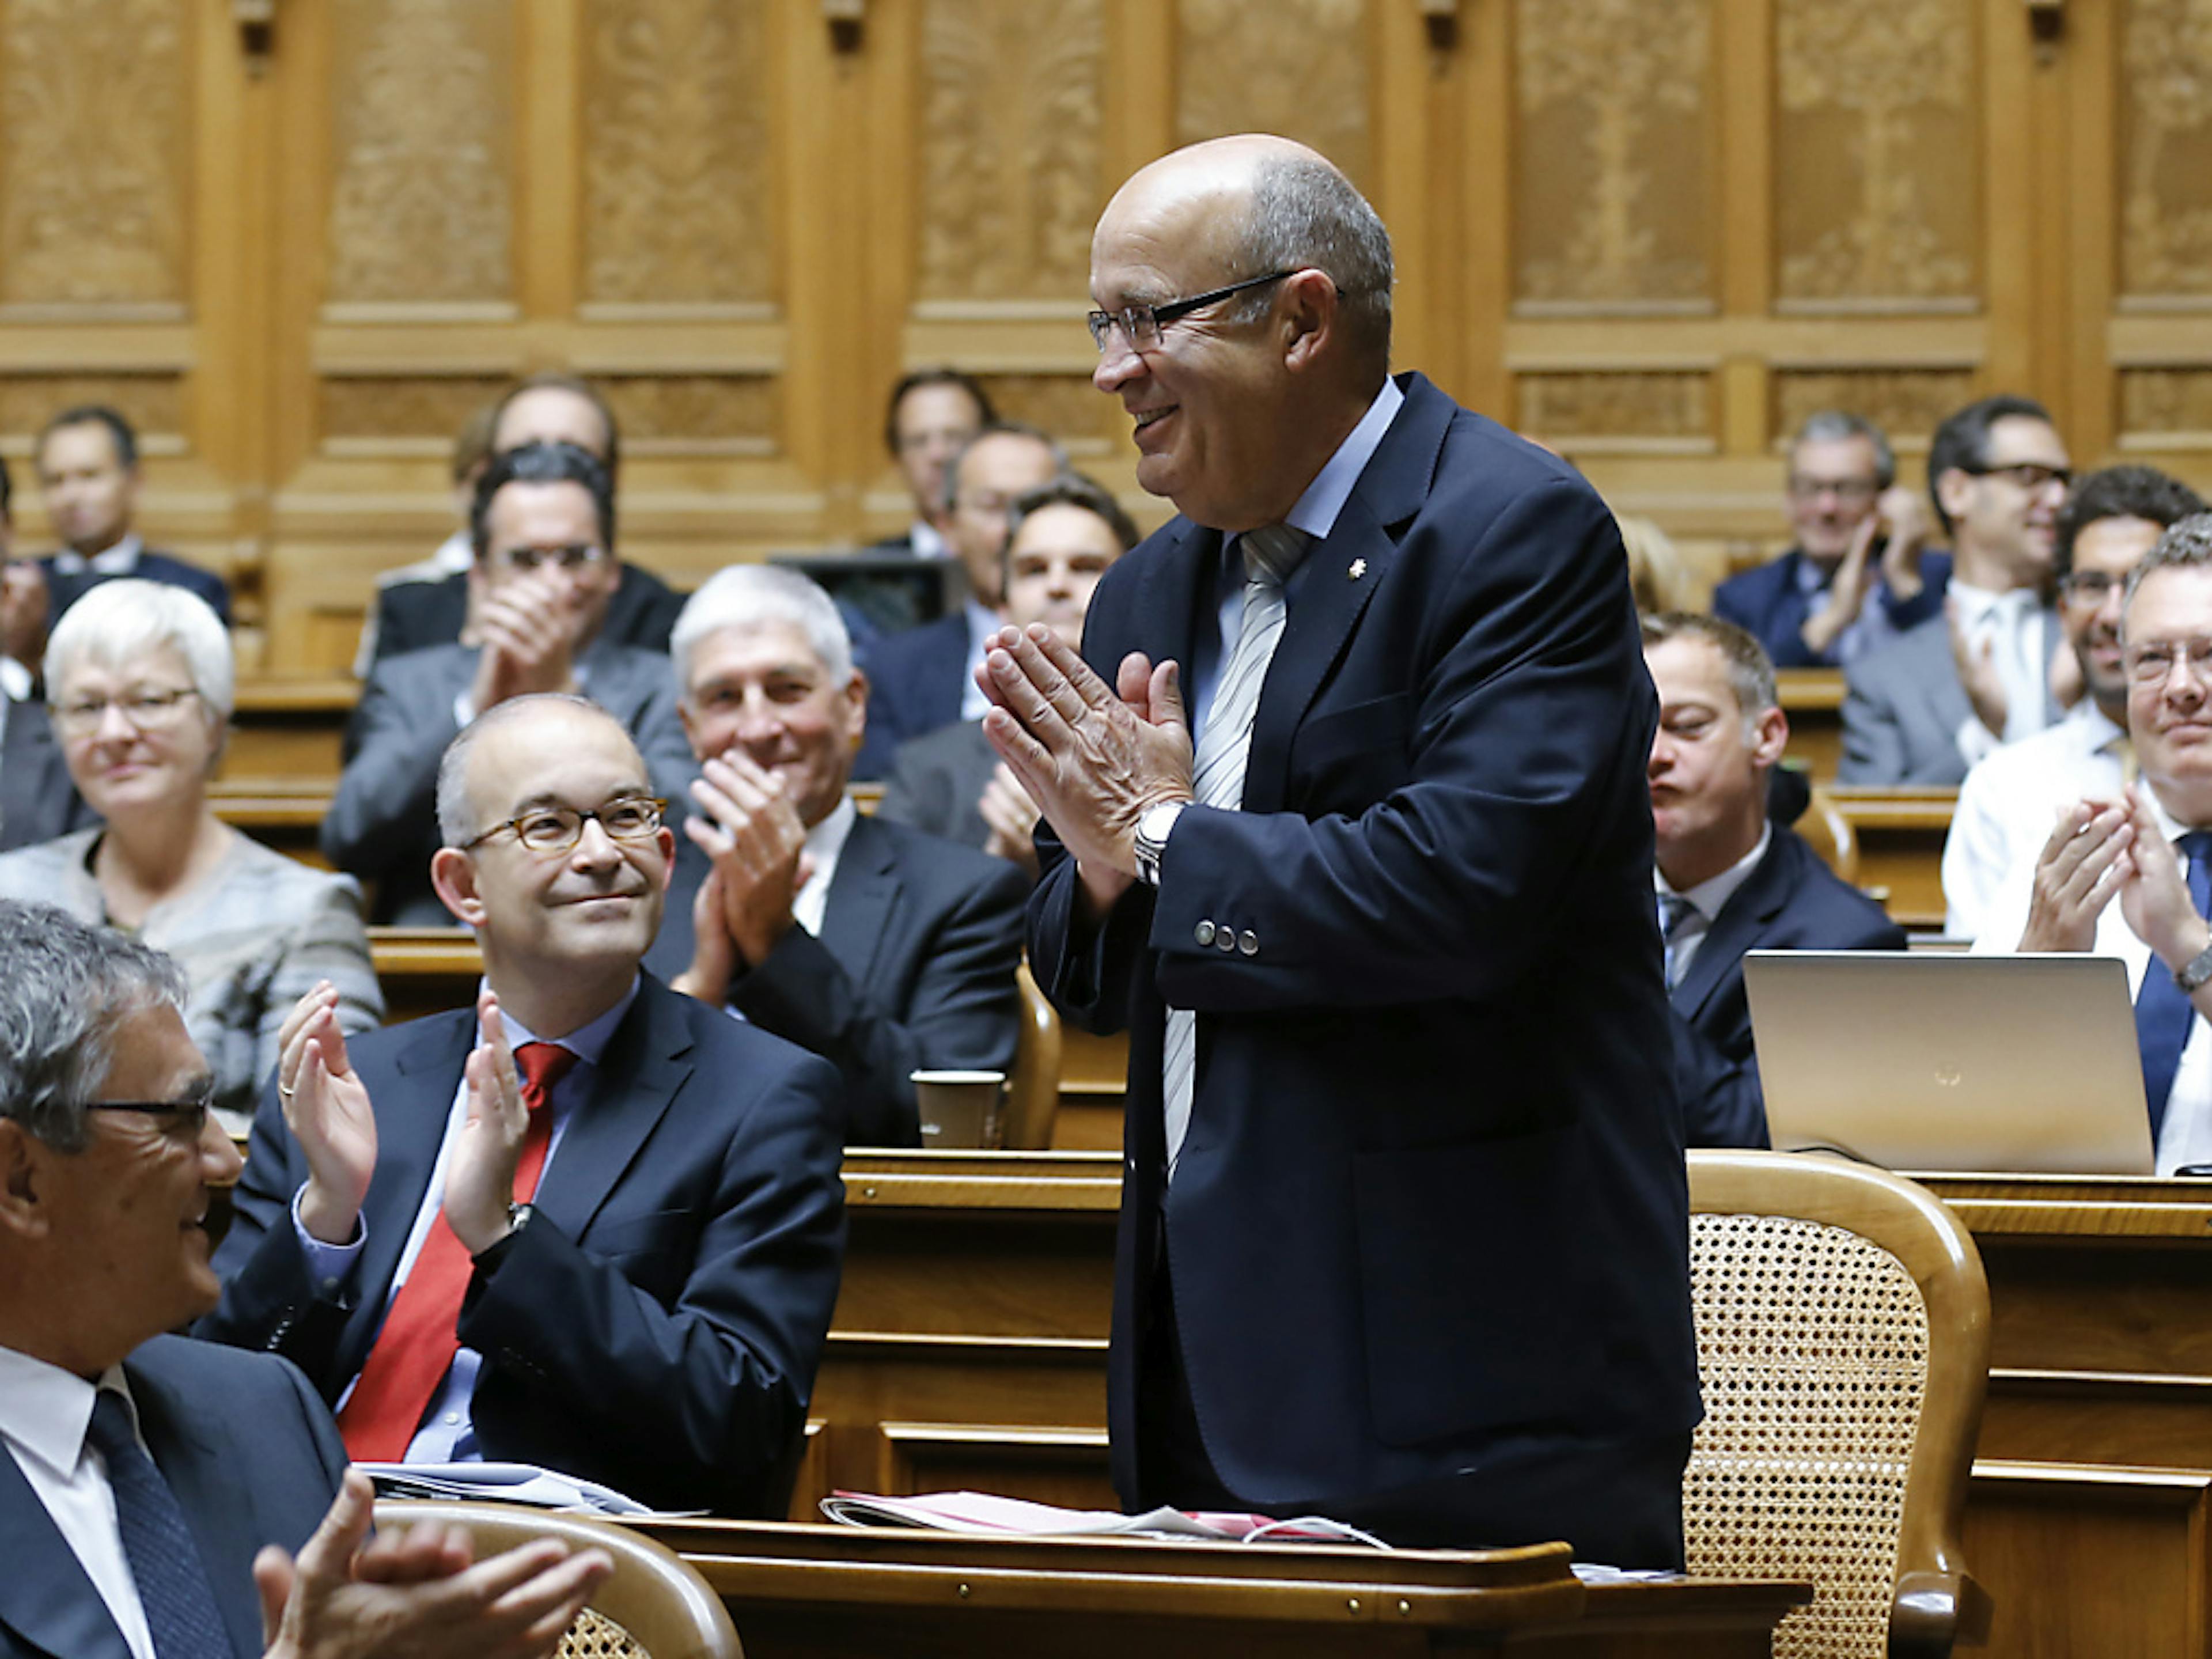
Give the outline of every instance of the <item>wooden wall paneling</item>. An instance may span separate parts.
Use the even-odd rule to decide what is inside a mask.
[[[2024,9],[2003,0],[1980,0],[1978,17],[1983,88],[1980,143],[1986,218],[1985,310],[1991,324],[1979,392],[2033,390],[2037,350],[2033,336],[2039,283],[2034,267],[2036,198],[2052,181],[2034,173],[2035,152],[2022,128],[2033,95],[2033,73]]]
[[[874,240],[864,208],[876,204],[861,184],[874,166],[898,173],[899,149],[869,154],[868,94],[881,77],[868,73],[899,37],[884,21],[892,7],[872,6],[856,51],[843,51],[816,4],[783,0],[774,9],[778,59],[785,67],[779,121],[785,161],[778,201],[789,242],[782,256],[780,313],[787,331],[781,365],[786,390],[783,427],[793,483],[813,490],[819,533],[853,539],[858,523],[854,471],[861,395],[853,384],[867,372],[862,339],[852,327]]]
[[[2113,459],[2117,436],[2117,400],[2111,337],[2121,249],[2116,35],[2120,6],[2111,0],[2083,0],[2065,15],[2065,100],[2069,121],[2064,161],[2065,228],[2073,251],[2064,262],[2067,301],[2063,319],[2063,374],[2068,432],[2076,466],[2082,469]]]
[[[1463,226],[1461,279],[1450,291],[1456,298],[1461,343],[1456,384],[1445,383],[1462,402],[1503,422],[1511,422],[1511,384],[1506,366],[1508,324],[1516,254],[1511,212],[1516,132],[1513,112],[1514,16],[1503,3],[1461,7],[1460,40],[1455,50],[1458,94],[1453,110],[1459,165],[1438,167],[1447,179],[1456,173],[1458,216]]]

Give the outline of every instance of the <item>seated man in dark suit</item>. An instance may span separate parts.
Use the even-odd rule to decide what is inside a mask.
[[[442,846],[432,862],[439,896],[477,933],[486,970],[476,1006],[346,1040],[325,987],[296,1006],[255,1123],[233,1227],[216,1258],[225,1296],[201,1334],[293,1358],[338,1411],[346,1445],[360,1461],[515,1460],[603,1481],[653,1507],[779,1515],[838,1284],[843,1228],[838,1164],[843,1117],[833,1068],[763,1030],[674,993],[639,968],[659,923],[674,847],[646,766],[620,722],[580,697],[538,695],[501,702],[453,741],[437,780]]]
[[[30,845],[88,826],[96,820],[69,776],[44,703],[37,696],[38,662],[15,659],[11,641],[27,649],[44,641],[46,596],[43,579],[35,563],[17,564],[11,558],[10,477],[3,459],[0,460],[0,852]]]
[[[849,1145],[917,1145],[920,1134],[912,1073],[917,1069],[1008,1069],[1014,1056],[1020,1007],[1016,981],[1027,883],[1012,866],[903,826],[859,815],[845,788],[867,709],[867,681],[853,666],[842,620],[824,593],[797,572],[744,564],[719,571],[690,601],[673,637],[683,719],[700,763],[663,934],[647,965],[681,972],[675,986],[834,1061],[845,1080]]]
[[[1083,618],[1100,576],[1140,538],[1134,524],[1105,489],[1083,475],[1069,473],[1018,497],[1010,511],[1004,559],[1004,620],[1018,629],[1042,623],[1074,649],[1080,650]],[[1033,834],[1039,815],[1035,803],[991,748],[979,720],[968,720],[909,740],[900,747],[877,816],[908,824],[1011,860],[1035,881],[1038,870]]]
[[[902,376],[893,389],[887,409],[884,434],[886,446],[913,497],[915,518],[906,532],[874,544],[871,550],[935,559],[952,558],[954,551],[939,526],[945,512],[946,475],[953,461],[977,434],[997,418],[986,391],[975,378],[949,366],[915,370]]]
[[[1948,555],[1923,552],[1928,529],[1926,512],[1911,489],[1896,484],[1894,454],[1881,429],[1856,415],[1826,410],[1808,416],[1790,444],[1786,502],[1796,542],[1778,558],[1723,581],[1713,595],[1712,613],[1751,632],[1779,668],[1834,666],[1856,659],[1912,627],[1939,614],[1950,563]]]
[[[495,455],[532,443],[570,443],[602,462],[611,482],[619,485],[619,431],[611,409],[590,382],[562,374],[530,376],[510,389],[494,409],[490,442]],[[432,580],[396,583],[380,589],[369,629],[372,665],[383,658],[437,645],[472,642],[470,577],[464,572]],[[618,581],[605,607],[603,633],[613,643],[662,653],[684,599],[652,572],[626,562],[618,564]]]
[[[285,1362],[165,1334],[216,1305],[206,1227],[211,1191],[239,1173],[238,1153],[205,1110],[208,1071],[180,1017],[185,977],[169,959],[126,934],[88,927],[42,905],[0,904],[0,1653],[10,1659],[217,1659],[453,1656],[549,1653],[586,1595],[612,1568],[602,1552],[574,1556],[550,1540],[471,1568],[465,1534],[393,1528],[368,1546],[369,1487],[347,1462],[325,1405]]]
[[[1648,771],[1656,834],[1656,875],[1687,1144],[1765,1147],[1768,1137],[1741,961],[1749,949],[1905,949],[1905,937],[1875,902],[1835,877],[1794,830],[1769,818],[1769,775],[1788,743],[1788,723],[1778,701],[1773,668],[1754,639],[1732,623],[1678,611],[1643,621],[1645,659],[1662,704]]]
[[[967,445],[947,471],[944,531],[966,577],[969,592],[964,605],[929,623],[888,635],[870,644],[860,663],[871,683],[866,737],[854,768],[854,776],[872,780],[886,775],[899,744],[958,720],[981,719],[986,703],[972,677],[983,655],[983,641],[1000,624],[1001,568],[1009,506],[1022,492],[1045,483],[1065,469],[1065,455],[1048,434],[1027,426],[1000,424],[988,427]]]
[[[441,753],[471,719],[507,698],[536,691],[581,691],[617,717],[650,760],[657,794],[677,797],[691,769],[664,657],[610,640],[604,626],[615,583],[612,489],[605,471],[586,452],[566,443],[528,445],[500,456],[479,482],[472,519],[481,646],[437,645],[380,660],[347,728],[343,772],[320,836],[324,851],[340,869],[379,884],[371,921],[413,927],[449,926],[451,918],[430,885],[429,862],[438,843],[434,789]]]

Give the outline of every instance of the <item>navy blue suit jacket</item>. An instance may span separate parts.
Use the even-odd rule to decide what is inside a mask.
[[[1092,1031],[1129,1030],[1131,1060],[1109,1384],[1113,1473],[1125,1501],[1155,1502],[1136,1479],[1134,1385],[1164,1234],[1190,1396],[1212,1469],[1240,1499],[1278,1513],[1384,1514],[1376,1495],[1430,1487],[1445,1523],[1487,1459],[1627,1436],[1685,1436],[1699,1414],[1688,1290],[1686,1174],[1670,1072],[1650,1063],[1670,1042],[1650,878],[1653,840],[1644,768],[1656,720],[1614,520],[1574,469],[1453,402],[1419,375],[1328,536],[1308,553],[1255,718],[1242,812],[1187,808],[1168,842],[1160,887],[1131,886],[1099,927],[1083,920],[1075,866],[1041,828],[1045,873],[1030,903],[1031,963],[1064,1013]],[[1211,617],[1223,537],[1178,517],[1105,574],[1085,624],[1085,656],[1109,681],[1126,652],[1189,663],[1196,618]],[[1164,1002],[1199,1014],[1195,1106],[1171,1190],[1166,1184],[1161,1073]]]
[[[861,654],[860,665],[870,680],[870,693],[864,743],[854,763],[854,777],[867,781],[887,776],[900,744],[959,720],[970,647],[966,608],[957,605],[946,615],[926,624],[877,638]]]
[[[1715,589],[1712,614],[1742,627],[1757,637],[1778,668],[1835,666],[1838,660],[1833,651],[1816,655],[1807,646],[1801,632],[1812,611],[1812,599],[1801,587],[1799,572],[1808,556],[1795,547],[1771,562],[1727,579]],[[1923,592],[1914,599],[1898,604],[1885,582],[1879,585],[1871,602],[1886,608],[1899,633],[1941,612],[1952,564],[1948,553],[1931,552],[1922,555]]]
[[[1678,1080],[1690,1146],[1766,1147],[1769,1140],[1742,970],[1742,957],[1747,950],[1904,950],[1907,937],[1878,904],[1835,876],[1794,830],[1775,824],[1766,854],[1723,907],[1669,997],[1676,1019]]]
[[[476,1437],[486,1459],[534,1462],[605,1482],[653,1506],[747,1516],[772,1506],[775,1465],[800,1432],[837,1289],[843,1237],[838,1080],[826,1063],[647,978],[603,1056],[596,1088],[568,1123],[534,1200],[536,1212],[489,1272],[478,1269],[456,1329],[461,1342],[484,1356],[471,1405]],[[363,1212],[367,1243],[351,1280],[331,1294],[313,1282],[289,1207],[308,1171],[270,1084],[256,1117],[231,1229],[216,1258],[226,1291],[200,1334],[285,1354],[333,1401],[359,1370],[382,1322],[397,1265],[424,1196],[475,1028],[473,1010],[462,1010],[350,1039],[348,1055],[375,1103],[380,1157]]]
[[[324,1517],[348,1462],[326,1408],[295,1368],[270,1358],[165,1335],[137,1349],[124,1367],[147,1447],[178,1499],[209,1577],[232,1646],[242,1659],[263,1654],[260,1605],[250,1570],[256,1552],[272,1541],[296,1554]],[[7,1659],[131,1659],[125,1639],[81,1565],[10,1455],[0,1455],[0,1654]]]
[[[131,576],[184,587],[205,601],[227,627],[231,622],[230,598],[227,584],[220,576],[164,553],[142,550]],[[53,555],[40,558],[49,586],[49,619],[57,621],[85,592],[118,577],[88,568],[68,575],[58,572]]]

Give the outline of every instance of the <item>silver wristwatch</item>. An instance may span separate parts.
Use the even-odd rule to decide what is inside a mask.
[[[1188,803],[1178,801],[1155,805],[1144,810],[1136,823],[1133,837],[1133,854],[1139,878],[1148,885],[1157,888],[1160,882],[1160,865],[1169,836],[1182,811]]]
[[[2212,945],[2172,974],[2174,982],[2184,993],[2191,994],[2212,979]]]

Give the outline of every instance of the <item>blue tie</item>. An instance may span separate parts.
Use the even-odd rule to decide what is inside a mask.
[[[2196,1015],[2191,1000],[2154,955],[2148,965],[2136,1004],[2136,1016],[2154,1146],[2160,1132],[2167,1101]],[[2176,846],[2187,858],[2187,883],[2192,902],[2200,916],[2212,910],[2212,831],[2194,831],[2180,837]]]
[[[131,1408],[120,1394],[103,1389],[98,1392],[87,1439],[104,1458],[114,1500],[124,1552],[143,1607],[158,1659],[236,1659],[191,1533],[167,1483],[133,1432]]]
[[[1669,891],[1657,894],[1658,914],[1664,949],[1664,984],[1669,994],[1679,986],[1686,965],[1679,948],[1691,933],[1698,930],[1705,918],[1686,897]]]

